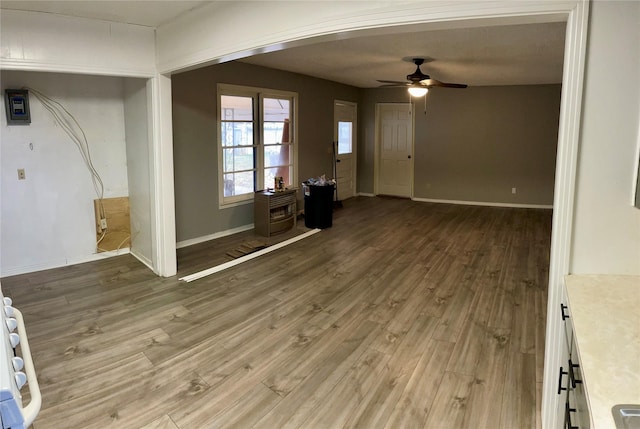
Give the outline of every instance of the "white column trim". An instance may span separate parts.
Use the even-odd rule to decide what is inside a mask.
[[[173,150],[172,127],[171,80],[170,76],[159,74],[151,80],[152,106],[151,118],[152,140],[152,198],[153,214],[152,228],[155,246],[152,247],[154,271],[160,276],[169,277],[177,274],[176,239],[175,210]]]
[[[571,253],[577,158],[579,143],[582,106],[583,81],[586,53],[589,7],[588,1],[581,1],[569,12],[566,33],[564,62],[555,183],[548,294],[543,387],[542,398],[542,428],[549,429],[556,428],[559,420],[557,413],[557,375],[561,362],[562,321],[559,312],[560,304],[563,298],[564,276],[569,274]]]

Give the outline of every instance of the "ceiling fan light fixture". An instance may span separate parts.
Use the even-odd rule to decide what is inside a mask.
[[[408,91],[412,97],[421,97],[426,95],[428,91],[428,88],[423,86],[409,86]]]

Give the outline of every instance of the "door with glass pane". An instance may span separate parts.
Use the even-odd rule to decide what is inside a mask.
[[[356,152],[357,144],[356,140],[357,132],[357,104],[349,102],[339,101],[335,101],[334,106],[334,139],[335,141],[333,150],[335,158],[335,175],[337,183],[338,200],[343,200],[354,196],[356,183]]]

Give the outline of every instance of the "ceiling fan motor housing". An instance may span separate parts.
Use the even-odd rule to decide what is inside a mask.
[[[415,72],[406,76],[406,79],[412,82],[419,82],[426,79],[430,79],[430,76],[425,74],[420,70],[420,65],[424,64],[424,59],[422,58],[414,58],[413,61],[416,65],[416,67],[417,67]]]

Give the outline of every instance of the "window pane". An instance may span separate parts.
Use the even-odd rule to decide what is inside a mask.
[[[291,104],[289,99],[263,98],[263,144],[274,144],[290,142],[290,110]]]
[[[268,168],[264,170],[264,178],[265,188],[274,188],[274,178],[277,176],[283,177],[284,185],[286,187],[291,187],[292,185],[291,181],[292,173],[292,166],[280,166],[282,167]]]
[[[223,147],[238,146],[253,146],[253,122],[221,122],[221,139]]]
[[[224,197],[228,197],[251,193],[254,193],[254,173],[252,170],[247,172],[235,173],[228,173],[223,175],[224,185]]]
[[[245,170],[254,170],[254,147],[244,147],[240,148],[223,149],[224,156],[223,157],[223,169],[224,173]]]
[[[352,122],[338,122],[338,154],[343,154],[352,153]]]
[[[274,188],[274,177],[282,177],[285,187],[292,187],[296,168],[294,162],[296,158],[293,133],[295,124],[293,114],[295,95],[287,93],[263,93],[253,88],[238,89],[221,85],[219,89],[219,143],[218,152],[222,162],[219,174],[219,180],[223,188],[222,194],[219,198],[221,206],[228,204],[250,199],[255,191],[259,189]]]
[[[291,149],[289,144],[282,145],[273,145],[264,147],[264,159],[265,167],[270,167],[288,165],[292,163],[292,160],[290,159]]]
[[[235,96],[221,95],[221,120],[226,121],[253,121],[253,97],[247,97]]]
[[[285,143],[289,141],[289,131],[288,133],[289,124],[288,120],[285,122],[266,122],[263,124],[264,144],[274,144]]]
[[[263,103],[264,114],[263,119],[264,122],[283,122],[290,118],[290,100],[284,99],[264,98]]]

